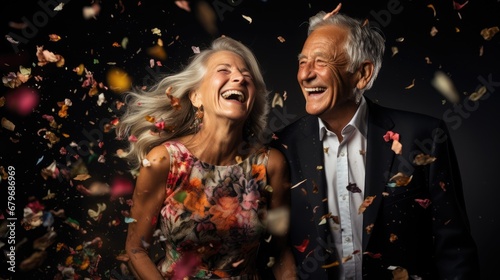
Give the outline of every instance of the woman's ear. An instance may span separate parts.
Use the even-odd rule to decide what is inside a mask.
[[[199,107],[202,105],[201,99],[201,95],[196,91],[194,90],[189,93],[189,97],[191,102],[193,106],[198,108]]]
[[[370,61],[364,61],[361,65],[358,70],[359,78],[355,87],[361,90],[365,89],[365,88],[370,81],[373,76],[374,66],[372,62]]]

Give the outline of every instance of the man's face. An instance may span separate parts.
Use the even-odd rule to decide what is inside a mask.
[[[321,117],[332,116],[335,111],[343,111],[342,108],[349,107],[355,103],[353,91],[355,84],[354,74],[348,72],[347,69],[350,62],[348,57],[344,49],[348,34],[347,29],[336,26],[322,26],[311,33],[308,37],[299,56],[299,66],[297,76],[298,81],[304,95],[306,103],[306,110],[308,114],[315,115]]]

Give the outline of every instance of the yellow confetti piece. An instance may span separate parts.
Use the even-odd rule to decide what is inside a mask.
[[[145,116],[146,121],[151,122],[149,123],[154,123],[155,121],[155,117],[151,116],[147,115],[149,116]]]
[[[499,27],[497,26],[493,27],[487,28],[482,29],[480,33],[484,40],[488,41],[492,39],[494,35],[500,31]]]
[[[481,86],[477,91],[472,93],[469,97],[470,100],[472,101],[476,101],[480,99],[487,91],[486,86]]]
[[[327,268],[336,267],[334,266],[339,266],[339,262],[337,261],[333,262],[329,264],[323,265],[321,267],[325,269]]]
[[[132,81],[129,75],[123,70],[119,68],[115,67],[111,69],[110,69],[107,74],[107,81],[110,89],[115,92],[118,93],[122,93],[130,89],[132,82]]]

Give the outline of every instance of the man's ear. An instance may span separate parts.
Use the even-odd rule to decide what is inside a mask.
[[[192,91],[189,93],[189,97],[191,102],[193,106],[198,108],[199,107],[202,105],[201,99],[201,95],[196,91]]]
[[[374,67],[373,63],[369,61],[364,61],[358,69],[358,76],[359,78],[356,87],[361,90],[365,88],[372,78],[373,77]]]

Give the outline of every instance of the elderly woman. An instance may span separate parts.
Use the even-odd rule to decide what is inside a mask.
[[[265,145],[265,131],[268,109],[267,90],[257,61],[253,54],[246,46],[228,37],[222,37],[213,41],[211,47],[192,57],[189,64],[180,72],[164,78],[148,92],[129,92],[127,102],[127,111],[123,116],[117,129],[118,137],[130,139],[128,155],[133,168],[139,169],[130,215],[135,221],[129,224],[126,246],[132,270],[139,279],[263,279],[257,268],[257,254],[262,241],[269,241],[278,247],[273,270],[276,278],[293,277],[295,268],[290,252],[286,247],[286,226],[272,226],[267,219],[274,213],[288,212],[289,186],[287,165],[282,154],[276,150]],[[157,226],[158,221],[165,240],[165,257],[156,265],[150,258],[147,250]]]

